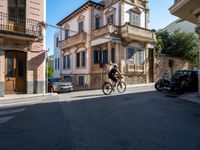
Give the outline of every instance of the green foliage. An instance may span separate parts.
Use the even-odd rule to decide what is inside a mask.
[[[53,64],[53,60],[48,60],[48,77],[53,77],[54,75],[54,69]]]
[[[173,33],[174,34],[169,34],[168,32],[164,31],[159,31],[156,33],[157,39],[156,47],[157,51],[161,51],[161,53],[166,54],[173,57],[179,57],[187,60],[193,63],[197,62],[198,56],[198,40],[196,36],[192,33],[181,32],[178,30]]]

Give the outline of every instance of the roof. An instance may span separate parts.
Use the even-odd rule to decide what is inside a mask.
[[[94,2],[90,0],[88,1],[84,4],[78,8],[62,20],[56,24],[59,26],[60,26],[67,21],[71,19],[75,16],[77,15],[82,11],[86,9],[91,6],[95,7],[99,9],[99,8],[103,8],[105,6],[99,3]]]

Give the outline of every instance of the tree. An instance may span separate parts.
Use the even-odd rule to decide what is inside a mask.
[[[53,64],[53,60],[49,59],[48,62],[48,77],[53,77],[54,75],[54,69]]]
[[[196,63],[198,59],[198,40],[196,36],[192,33],[181,32],[178,30],[171,34],[170,34],[166,31],[158,31],[156,34],[157,38],[156,49],[161,51],[161,53],[166,54],[173,57],[177,57],[188,60],[189,61],[193,63]]]

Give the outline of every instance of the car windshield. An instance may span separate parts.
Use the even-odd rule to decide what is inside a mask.
[[[59,80],[55,78],[49,79],[49,81],[53,83],[55,82],[59,82]]]

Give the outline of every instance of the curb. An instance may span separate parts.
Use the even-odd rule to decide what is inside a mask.
[[[154,86],[155,83],[151,83],[149,84],[137,84],[131,85],[127,85],[128,88],[135,87],[141,87]]]
[[[0,104],[2,102],[6,102],[7,104],[8,100],[13,100],[25,98],[31,98],[38,97],[51,96],[55,96],[58,94],[56,93],[46,93],[44,94],[23,94],[19,95],[21,94],[17,95],[7,95],[4,97],[0,97]]]

